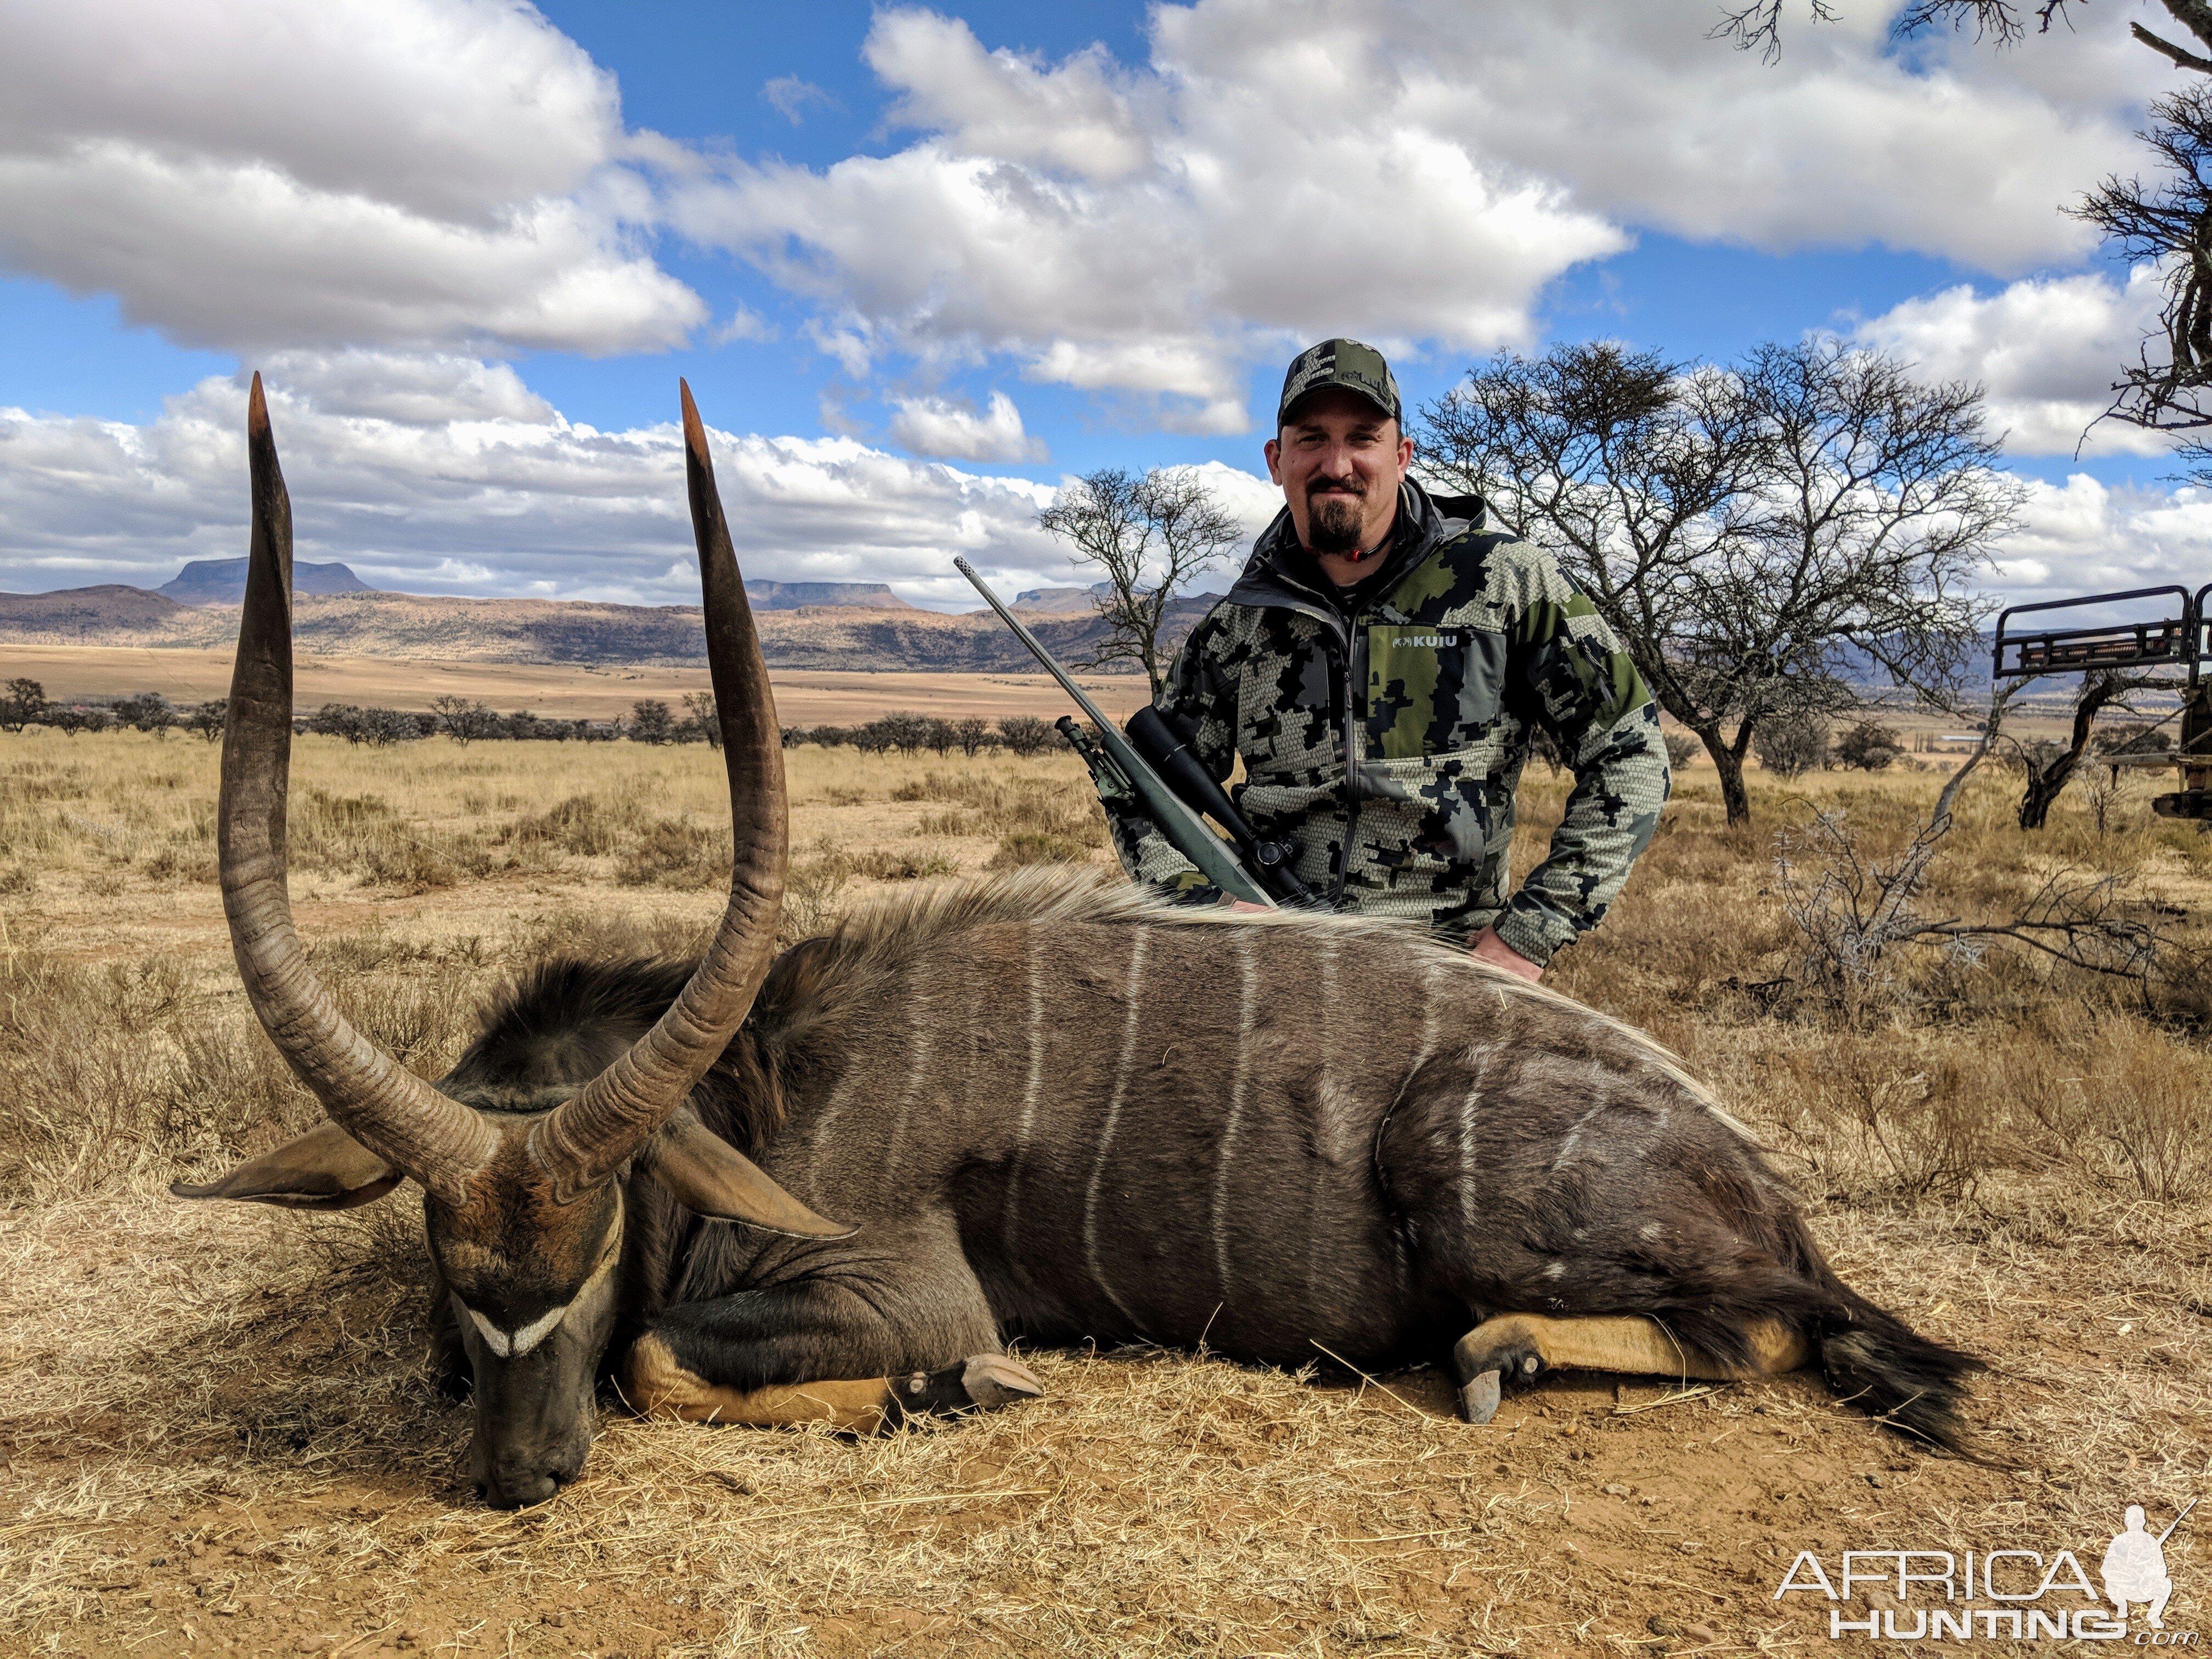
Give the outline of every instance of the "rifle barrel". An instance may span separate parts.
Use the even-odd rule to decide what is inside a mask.
[[[2159,1536],[2157,1541],[2161,1546],[2197,1504],[2198,1499],[2193,1497],[2169,1525]]]

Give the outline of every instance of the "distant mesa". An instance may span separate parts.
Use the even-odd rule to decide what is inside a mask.
[[[763,580],[745,581],[746,594],[755,607],[770,611],[825,606],[908,610],[913,608],[883,583],[838,582],[781,582]]]
[[[1017,611],[1052,616],[1091,615],[1097,613],[1096,601],[1111,592],[1111,583],[1102,582],[1088,586],[1053,586],[1018,592],[1012,608]],[[1224,595],[1212,592],[1182,594],[1173,602],[1172,611],[1177,615],[1193,609],[1207,610]]]
[[[1013,602],[1013,609],[1048,614],[1089,613],[1095,611],[1094,599],[1109,591],[1109,584],[1100,583],[1091,587],[1073,586],[1052,586],[1018,592]]]
[[[241,605],[249,560],[240,557],[223,560],[202,560],[187,562],[178,576],[154,591],[185,606]],[[379,592],[359,580],[345,563],[294,562],[293,582],[295,593],[322,596]]]

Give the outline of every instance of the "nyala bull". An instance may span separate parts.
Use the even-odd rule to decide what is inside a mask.
[[[434,1344],[448,1382],[475,1393],[474,1479],[495,1505],[543,1500],[583,1467],[602,1378],[635,1410],[754,1425],[818,1419],[868,1431],[916,1413],[1006,1406],[1039,1391],[1006,1343],[1154,1343],[1293,1367],[1328,1356],[1370,1368],[1449,1356],[1467,1418],[1486,1422],[1502,1394],[1562,1366],[1715,1379],[1772,1374],[1817,1362],[1850,1402],[1923,1439],[1950,1443],[1968,1358],[1924,1340],[1838,1281],[1749,1139],[1659,1048],[1620,1024],[1395,926],[1309,914],[1239,915],[1172,908],[1091,878],[1036,872],[902,895],[775,957],[787,836],[778,726],[697,415],[683,392],[688,477],[735,829],[731,899],[713,945],[697,964],[550,961],[495,1002],[462,1060],[434,1085],[413,1076],[348,1027],[301,959],[284,891],[283,823],[291,712],[289,510],[258,378],[248,416],[253,498],[251,568],[223,754],[220,870],[238,964],[262,1023],[333,1121],[185,1195],[341,1208],[419,1182],[441,1306]]]

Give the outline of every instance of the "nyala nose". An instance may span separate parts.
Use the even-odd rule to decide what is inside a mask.
[[[516,1470],[503,1472],[476,1483],[479,1494],[493,1507],[508,1509],[518,1508],[545,1501],[556,1495],[562,1480],[558,1472],[548,1470],[536,1471]]]

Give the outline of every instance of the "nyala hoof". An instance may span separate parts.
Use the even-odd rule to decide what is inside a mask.
[[[1468,1379],[1460,1389],[1459,1402],[1462,1417],[1472,1425],[1490,1422],[1507,1390],[1516,1392],[1534,1383],[1545,1372],[1545,1362],[1532,1345],[1516,1340],[1476,1340],[1483,1335],[1480,1329],[1456,1343],[1452,1355],[1455,1374]]]
[[[1002,1407],[1042,1395],[1043,1385],[1029,1370],[1002,1354],[981,1354],[934,1372],[915,1372],[894,1382],[892,1391],[900,1420],[921,1415],[955,1415]]]
[[[1486,1425],[1492,1419],[1501,1402],[1502,1389],[1499,1371],[1492,1370],[1480,1372],[1459,1390],[1459,1405],[1462,1416],[1466,1422],[1477,1425]]]
[[[970,1358],[962,1368],[961,1383],[974,1407],[993,1410],[1042,1395],[1042,1383],[1031,1371],[1002,1354],[984,1354]]]

